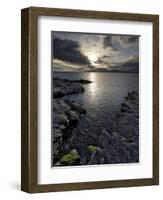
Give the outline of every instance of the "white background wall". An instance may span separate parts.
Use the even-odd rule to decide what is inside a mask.
[[[163,5],[161,5],[161,0],[142,0],[138,1],[130,0],[61,0],[58,1],[54,0],[19,0],[13,1],[5,0],[0,3],[0,81],[0,199],[18,199],[16,200],[25,199],[51,199],[60,200],[65,199],[69,200],[84,199],[114,199],[112,200],[123,199],[127,200],[129,199],[136,200],[145,198],[149,200],[152,199],[162,199],[161,195],[163,196],[162,174],[160,171],[160,186],[156,186],[133,188],[112,189],[84,191],[36,194],[32,195],[20,191],[20,55],[21,51],[20,44],[20,9],[29,6],[38,6],[68,8],[81,9],[100,10],[126,12],[151,13],[160,14],[160,36],[163,32],[162,22],[163,14]],[[163,127],[161,124],[161,117],[160,119],[160,144],[162,143],[161,131],[163,131]],[[160,169],[163,165],[163,160],[160,155]],[[160,60],[160,79],[163,72],[161,68],[161,57]],[[163,95],[161,92],[160,97],[160,103],[163,99]],[[160,146],[160,152],[162,156],[163,150],[161,145]],[[163,83],[163,80],[160,80],[160,87]],[[161,53],[162,47],[160,44],[160,51]],[[162,105],[160,105],[160,112],[162,109]],[[160,43],[161,45],[161,37],[160,39]]]

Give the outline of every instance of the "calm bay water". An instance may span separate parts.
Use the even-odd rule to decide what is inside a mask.
[[[120,104],[122,103],[124,98],[127,94],[128,92],[133,91],[133,90],[138,91],[139,85],[139,78],[137,73],[114,73],[98,72],[100,73],[94,72],[79,73],[75,72],[54,72],[53,75],[55,77],[63,78],[71,80],[76,80],[83,79],[92,81],[92,83],[84,85],[85,91],[84,93],[79,94],[71,95],[67,97],[68,99],[80,102],[86,108],[87,112],[87,118],[91,120],[94,124],[95,127],[100,128],[107,128],[109,123],[113,121],[114,117],[117,113],[120,108]]]

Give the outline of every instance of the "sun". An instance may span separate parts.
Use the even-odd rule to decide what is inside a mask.
[[[88,57],[91,63],[91,64],[95,64],[95,63],[97,60],[97,55],[94,53],[92,52],[88,54]]]

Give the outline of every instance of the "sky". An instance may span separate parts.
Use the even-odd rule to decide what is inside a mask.
[[[52,56],[53,70],[58,71],[76,71],[87,72],[117,71],[134,72],[138,72],[139,66],[139,36],[131,35],[123,35],[101,34],[82,33],[62,32],[57,32],[53,31],[52,34]]]

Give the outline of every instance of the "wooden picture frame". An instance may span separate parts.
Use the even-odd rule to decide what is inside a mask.
[[[46,192],[65,191],[72,190],[95,189],[138,186],[159,185],[159,15],[143,14],[136,14],[126,13],[93,11],[50,8],[29,7],[29,8],[22,9],[21,14],[21,88],[21,161],[21,190],[29,193]],[[127,20],[125,21],[151,22],[153,25],[153,151],[153,174],[152,178],[133,179],[123,180],[102,181],[90,182],[62,183],[64,184],[53,184],[39,185],[37,182],[38,173],[37,169],[38,165],[37,160],[37,141],[38,137],[37,128],[37,119],[38,115],[37,104],[37,72],[38,68],[37,63],[37,20],[39,16],[57,16],[92,19]]]

